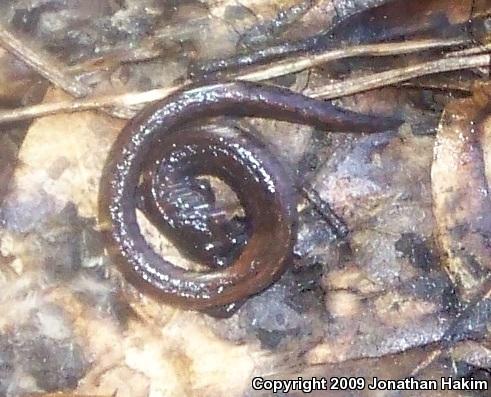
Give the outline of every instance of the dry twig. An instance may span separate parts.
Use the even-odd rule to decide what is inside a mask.
[[[350,79],[332,84],[316,89],[305,91],[305,95],[311,96],[316,98],[331,99],[354,94],[406,81],[414,78],[432,74],[461,70],[479,67],[489,66],[491,61],[491,55],[488,54],[463,57],[445,58],[434,61],[425,62],[409,66]]]
[[[491,277],[489,277],[484,280],[475,297],[461,312],[451,323],[439,342],[437,342],[437,348],[428,353],[424,360],[417,365],[411,372],[409,376],[416,377],[419,375],[445,352],[452,348],[454,344],[460,340],[455,338],[456,333],[458,333],[459,329],[463,328],[463,324],[467,320],[467,316],[483,301],[491,299]]]
[[[401,68],[349,79],[331,84],[316,90],[310,90],[305,94],[318,98],[331,99],[354,94],[409,80],[418,77],[431,74],[486,66],[490,64],[491,58],[488,54],[457,58],[445,58]],[[23,120],[60,113],[65,113],[89,110],[98,110],[113,106],[129,108],[163,99],[170,94],[186,86],[181,85],[176,87],[156,89],[142,92],[137,92],[118,95],[111,95],[77,100],[43,104],[0,112],[0,123]]]
[[[418,77],[438,73],[472,68],[489,66],[491,62],[491,56],[487,54],[459,57],[451,57],[447,55],[440,59],[410,66],[348,79],[330,84],[318,89],[303,92],[315,98],[332,99],[406,81]],[[65,113],[92,110],[106,110],[110,108],[117,108],[126,110],[118,114],[124,117],[130,117],[136,113],[132,110],[148,103],[160,100],[189,84],[189,80],[182,84],[177,86],[123,94],[101,96],[54,103],[47,103],[0,112],[0,123],[30,119],[60,113]],[[456,41],[424,40],[426,41],[398,43],[365,45],[352,47],[341,50],[330,51],[316,56],[306,56],[294,61],[278,63],[259,71],[245,73],[235,77],[242,80],[258,81],[304,70],[332,60],[356,56],[382,56],[419,51],[457,45]]]
[[[295,56],[260,67],[252,71],[241,73],[235,78],[242,80],[255,81],[267,80],[322,65],[332,61],[356,57],[361,57],[370,56],[377,57],[406,54],[430,50],[440,48],[442,49],[466,44],[466,41],[452,39],[447,40],[423,40],[403,42],[359,45],[341,49],[327,51],[314,55]]]
[[[53,59],[41,55],[40,51],[30,47],[17,37],[7,30],[0,24],[0,46],[2,47],[25,63],[53,84],[75,97],[79,98],[88,95],[90,91],[73,77],[62,72],[67,68]]]

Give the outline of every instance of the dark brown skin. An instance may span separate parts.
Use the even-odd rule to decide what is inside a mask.
[[[148,108],[127,124],[112,148],[101,183],[100,208],[100,222],[111,225],[109,236],[109,249],[128,279],[143,290],[169,303],[192,309],[204,309],[222,306],[241,300],[262,290],[278,279],[284,271],[291,257],[296,233],[297,216],[296,207],[296,187],[293,179],[257,137],[231,133],[230,130],[189,129],[189,124],[205,118],[219,116],[255,116],[306,124],[336,131],[350,131],[369,132],[396,128],[401,121],[363,115],[339,109],[327,102],[315,100],[282,88],[243,82],[231,82],[198,87],[179,92]],[[159,177],[169,177],[168,183],[185,176],[210,175],[219,177],[235,191],[245,212],[247,220],[247,242],[236,259],[229,267],[211,272],[187,271],[165,260],[148,245],[137,224],[138,187],[141,175],[148,171],[148,161],[155,158],[157,152],[164,166],[171,166]],[[180,240],[188,237],[179,230],[182,225],[170,217],[161,221],[160,229],[167,234],[178,233]],[[176,203],[163,202],[159,212],[165,215],[168,209],[171,214],[179,209]],[[200,238],[196,234],[191,238],[195,241]],[[185,240],[180,246],[185,250]]]
[[[214,192],[207,180],[197,179],[195,173],[200,167],[193,167],[186,161],[185,152],[180,152],[180,160],[177,165],[167,161],[170,155],[158,150],[150,160],[148,169],[143,175],[143,181],[139,188],[143,200],[139,207],[154,226],[167,236],[180,251],[191,260],[197,261],[212,268],[226,267],[231,263],[246,242],[247,234],[247,224],[243,218],[228,219],[225,211],[217,205]],[[264,151],[263,145],[252,133],[229,123],[218,126],[213,124],[202,126],[180,132],[182,139],[188,139],[191,135],[216,136],[244,145],[244,141],[258,150]],[[160,142],[165,147],[171,148],[175,141],[175,136],[167,135],[167,143]],[[174,149],[173,156],[178,155]]]

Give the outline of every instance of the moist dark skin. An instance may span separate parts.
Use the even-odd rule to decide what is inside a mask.
[[[280,277],[290,261],[296,234],[297,218],[297,191],[295,181],[280,163],[257,137],[230,134],[227,130],[222,133],[206,129],[188,130],[189,123],[215,116],[255,116],[306,124],[335,131],[370,132],[391,129],[401,125],[399,120],[379,118],[342,110],[325,101],[315,100],[282,88],[243,82],[230,82],[191,88],[177,93],[149,107],[127,124],[112,147],[101,182],[100,197],[100,220],[102,225],[110,225],[108,245],[109,251],[129,280],[142,290],[168,303],[191,309],[204,309],[222,306],[244,299],[263,290]],[[142,175],[148,171],[148,159],[155,158],[155,153],[159,154],[163,162],[175,166],[173,177],[181,178],[187,175],[210,175],[219,177],[235,191],[245,212],[247,223],[247,242],[231,265],[225,268],[210,272],[187,271],[174,265],[157,254],[146,242],[137,224],[138,189]],[[181,225],[169,216],[160,222],[160,230],[169,235],[179,232]],[[179,237],[181,250],[186,251],[186,232]],[[190,244],[195,244],[197,238],[195,234]],[[169,208],[163,205],[163,214]]]
[[[143,180],[139,187],[141,194],[141,202],[139,207],[153,225],[169,238],[172,242],[187,258],[213,268],[226,267],[231,263],[246,242],[248,229],[246,219],[239,217],[228,218],[226,212],[216,204],[216,196],[207,179],[197,179],[200,175],[199,168],[190,163],[190,154],[181,148],[174,147],[176,138],[172,133],[163,137],[159,145],[174,150],[164,153],[160,150],[155,150],[148,162],[149,166],[143,175]],[[191,127],[179,132],[180,139],[187,140],[193,135],[207,136],[211,144],[217,136],[242,147],[249,146],[260,152],[262,157],[269,154],[263,143],[251,132],[231,123],[224,122],[220,125],[213,124]],[[169,158],[178,156],[181,160],[177,163],[169,162]]]

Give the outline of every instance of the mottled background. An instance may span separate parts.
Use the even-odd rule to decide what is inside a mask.
[[[370,376],[401,378],[408,376],[439,347],[444,351],[418,374],[422,379],[443,376],[490,378],[491,359],[490,320],[491,306],[482,289],[491,266],[488,178],[489,174],[491,121],[486,122],[478,138],[470,127],[477,111],[490,106],[469,98],[470,92],[430,89],[416,85],[388,87],[336,101],[340,106],[381,115],[396,115],[407,120],[400,129],[370,135],[330,132],[283,122],[249,119],[239,122],[255,127],[302,182],[309,183],[347,224],[351,232],[346,239],[338,239],[331,227],[307,200],[299,202],[300,224],[293,263],[279,282],[246,302],[231,318],[219,319],[200,313],[180,310],[144,296],[125,281],[106,254],[97,217],[98,184],[109,148],[126,121],[101,111],[64,114],[0,125],[0,189],[1,211],[0,252],[0,396],[21,396],[36,392],[59,392],[107,396],[253,396],[251,377]],[[111,94],[173,86],[187,79],[190,65],[318,32],[355,12],[381,4],[383,0],[322,0],[318,1],[228,0],[1,0],[1,21],[4,27],[80,82],[92,94]],[[3,50],[0,54],[0,106],[5,109],[72,98]],[[299,91],[372,70],[384,63],[355,59],[276,79],[272,82]],[[468,303],[476,304],[450,345],[440,345],[442,337]],[[487,82],[489,69],[448,75],[449,79]],[[152,237],[176,263],[183,260],[161,236]],[[366,396],[422,395],[367,391]],[[411,56],[393,62],[411,63]]]

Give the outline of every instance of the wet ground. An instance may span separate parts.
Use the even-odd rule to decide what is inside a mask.
[[[178,309],[140,293],[125,281],[107,254],[97,219],[99,181],[110,147],[127,120],[113,117],[110,110],[56,115],[0,126],[0,266],[0,396],[21,396],[36,392],[129,396],[253,396],[262,394],[251,389],[251,377],[288,378],[319,376],[373,376],[398,379],[413,375],[425,380],[449,375],[456,379],[473,377],[490,381],[491,364],[489,275],[490,265],[489,176],[491,127],[489,67],[442,76],[480,86],[474,90],[448,89],[435,78],[437,90],[422,80],[410,85],[396,85],[337,100],[338,105],[359,111],[402,118],[406,122],[397,130],[366,134],[325,131],[278,121],[245,119],[239,123],[257,129],[302,185],[310,185],[348,226],[349,236],[342,238],[307,198],[299,200],[299,230],[292,263],[282,278],[268,289],[246,301],[231,317],[223,319],[200,313]],[[63,63],[65,79],[75,79],[93,94],[126,92],[177,85],[186,79],[191,65],[273,44],[282,39],[312,34],[360,10],[376,6],[385,1],[208,1],[135,1],[21,0],[2,3],[3,25],[54,63]],[[0,53],[0,73],[9,89],[0,96],[2,109],[72,98],[5,53]],[[276,79],[272,82],[299,91],[380,68],[386,69],[428,59],[432,54],[384,60],[351,59]],[[150,236],[164,254],[179,264],[186,262],[168,241],[157,235]],[[413,396],[417,393],[368,392],[320,392],[314,395]],[[467,18],[464,1],[444,15],[456,23]],[[488,1],[469,2],[469,9],[491,7]],[[463,394],[434,392],[431,396]]]

